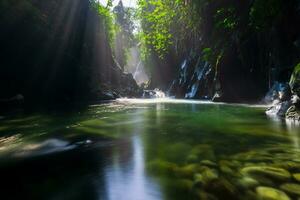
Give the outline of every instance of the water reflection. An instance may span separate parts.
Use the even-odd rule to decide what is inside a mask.
[[[297,123],[292,122],[288,121],[286,121],[287,131],[288,129],[288,134],[295,148],[300,149],[300,140],[299,135],[300,133],[299,128],[299,124]]]
[[[56,116],[42,115],[28,116],[23,119],[15,119],[4,121],[0,128],[3,132],[0,141],[0,152],[5,152],[8,146],[14,146],[12,150],[0,155],[0,169],[3,173],[1,180],[7,184],[0,189],[1,194],[16,195],[6,199],[70,199],[139,200],[155,200],[168,199],[172,200],[191,199],[259,199],[256,195],[256,185],[262,185],[279,189],[281,182],[263,177],[251,177],[251,174],[242,174],[252,170],[269,169],[269,167],[284,169],[289,174],[300,172],[299,127],[295,125],[267,118],[262,108],[239,105],[213,104],[209,102],[155,99],[150,101],[146,100],[126,100],[98,106],[93,106],[79,114],[55,115]],[[11,156],[20,151],[26,152],[27,156],[18,158]],[[283,180],[295,183],[294,179]]]
[[[131,138],[123,145],[116,147],[112,154],[112,163],[107,165],[104,170],[105,177],[106,197],[105,199],[112,200],[117,200],[121,199],[128,200],[146,200],[161,199],[161,196],[159,186],[153,179],[146,174],[145,169],[144,150],[142,138],[141,138],[144,131],[145,125],[145,121],[144,117],[146,112],[148,112],[146,108],[141,110],[135,110],[128,115],[127,121],[135,121],[140,123],[131,124],[132,126],[131,134],[132,134]],[[158,114],[161,107],[158,104],[156,108]]]
[[[107,166],[105,170],[105,183],[107,190],[107,194],[106,196],[108,200],[117,200],[121,199],[128,200],[145,200],[162,199],[160,193],[159,186],[151,178],[146,176],[145,171],[144,154],[140,136],[135,134],[132,139],[132,148],[133,154],[131,158],[129,163],[125,164],[127,168],[124,168],[124,163],[120,160],[118,158],[114,159],[112,166]],[[113,155],[117,157],[119,155]]]

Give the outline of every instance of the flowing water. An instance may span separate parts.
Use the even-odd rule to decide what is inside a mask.
[[[162,99],[163,100],[121,100],[105,104],[89,106],[88,108],[69,112],[18,114],[14,116],[8,116],[0,121],[0,168],[2,185],[0,191],[1,199],[65,199],[152,200],[168,199],[172,200],[199,199],[258,199],[270,195],[278,199],[296,199],[300,197],[297,173],[300,173],[300,130],[298,126],[264,116],[264,107],[241,105],[215,104],[206,102]]]

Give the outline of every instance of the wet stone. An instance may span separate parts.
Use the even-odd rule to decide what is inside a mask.
[[[220,163],[219,164],[220,168],[226,167],[225,168],[235,169],[239,168],[241,164],[237,161],[233,160],[234,161],[222,160],[218,162]]]
[[[202,170],[202,167],[200,165],[194,164],[191,164],[181,167],[176,168],[175,173],[177,176],[181,177],[192,178],[194,174]]]
[[[198,173],[197,172],[194,176],[194,183],[195,185],[199,185],[200,186],[204,184],[204,180],[202,174]]]
[[[300,171],[300,165],[299,163],[288,161],[287,161],[277,164],[275,164],[272,166],[286,169],[289,171]],[[288,158],[290,157],[286,156],[284,157]]]
[[[214,151],[212,147],[212,146],[205,144],[202,144],[195,146],[191,151],[188,157],[188,159],[192,159],[190,158],[196,159],[201,161],[206,160],[215,161],[216,159]]]
[[[198,156],[196,154],[192,154],[188,156],[187,159],[187,163],[196,163],[198,160]]]
[[[218,200],[218,198],[214,196],[214,195],[201,190],[202,191],[198,191],[197,194],[199,198],[199,199],[204,200]]]
[[[193,187],[194,184],[192,183],[194,182],[188,179],[181,179],[176,182],[176,186],[181,189],[188,190],[186,191],[191,191]]]
[[[199,163],[201,164],[209,167],[217,167],[217,164],[209,160],[203,160]]]
[[[295,173],[297,174],[293,174],[293,178],[297,181],[300,182],[300,173]]]
[[[257,195],[259,199],[264,200],[290,200],[289,196],[284,192],[270,187],[257,187],[256,190]]]
[[[250,166],[243,168],[241,171],[242,174],[251,176],[252,177],[265,177],[273,179],[279,181],[288,181],[291,177],[291,175],[287,170],[280,168],[265,166]]]
[[[237,194],[237,188],[230,182],[226,179],[224,178],[220,178],[212,181],[207,185],[206,186],[206,190],[209,192],[214,194],[215,195],[220,199],[232,199],[230,200],[238,199]]]
[[[250,177],[243,177],[242,179],[238,180],[238,183],[241,187],[246,188],[251,188],[255,187],[259,185],[259,182],[256,180]]]
[[[205,170],[201,173],[205,182],[208,182],[213,180],[218,179],[219,175],[218,177],[218,172],[216,170],[210,169],[209,168]]]
[[[281,189],[290,194],[300,196],[300,184],[288,183],[281,185],[280,188]]]
[[[222,173],[229,174],[234,174],[233,170],[229,167],[225,165],[224,166],[220,166],[220,170]]]

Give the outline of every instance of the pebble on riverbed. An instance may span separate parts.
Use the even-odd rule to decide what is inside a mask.
[[[299,150],[287,145],[269,145],[264,148],[255,151],[241,152],[228,156],[226,155],[218,157],[215,155],[214,150],[210,145],[202,144],[204,145],[198,145],[190,150],[185,159],[185,163],[179,164],[163,162],[156,166],[165,168],[164,172],[168,171],[172,176],[185,181],[180,181],[180,185],[184,190],[188,189],[200,199],[234,199],[251,200],[255,199],[266,200],[281,200],[300,199],[300,167]],[[188,162],[188,157],[193,158],[193,162]],[[160,171],[158,168],[154,171]],[[207,150],[208,154],[204,155]]]
[[[263,187],[261,186],[256,188],[256,192],[259,199],[264,200],[290,200],[290,199],[285,192],[269,187]]]
[[[300,173],[295,173],[297,174],[293,174],[293,178],[297,181],[300,182]]]
[[[280,181],[287,181],[291,179],[291,175],[287,170],[280,168],[265,166],[249,166],[251,167],[246,167],[241,170],[241,173],[247,175],[254,177],[265,177],[274,179]]]
[[[298,195],[296,196],[300,197],[300,185],[298,184],[291,183],[287,183],[280,186],[280,188],[284,191],[292,195]]]

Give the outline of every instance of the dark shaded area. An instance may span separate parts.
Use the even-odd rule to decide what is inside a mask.
[[[104,179],[102,176],[101,167],[103,164],[99,158],[103,156],[93,148],[82,148],[81,150],[77,149],[70,151],[58,153],[25,159],[21,159],[8,162],[0,167],[3,174],[2,179],[5,183],[0,189],[3,199],[73,199],[98,199],[100,194],[104,195],[105,192],[100,190],[102,189],[97,186],[103,184]],[[97,181],[92,182],[88,180],[94,177],[98,177]]]
[[[0,2],[0,25],[1,29],[0,36],[0,53],[1,57],[0,62],[0,96],[2,108],[8,105],[16,106],[10,99],[18,94],[22,94],[25,104],[30,106],[56,104],[68,104],[72,102],[102,100],[112,99],[120,95],[136,96],[138,88],[131,75],[124,74],[114,61],[111,48],[108,41],[108,34],[104,22],[104,17],[99,14],[93,2],[88,0],[52,0],[48,1],[28,0],[4,0]]]

